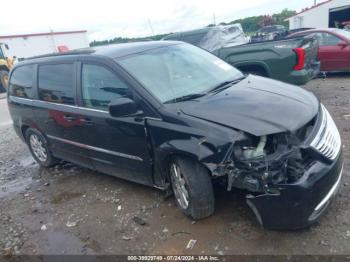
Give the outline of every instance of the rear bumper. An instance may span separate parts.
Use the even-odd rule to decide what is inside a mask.
[[[310,167],[305,173],[303,177],[295,184],[287,184],[279,186],[280,194],[265,194],[256,196],[248,195],[247,202],[254,212],[258,220],[264,227],[272,229],[294,229],[306,227],[317,221],[327,208],[331,200],[336,193],[340,185],[343,165],[341,152],[336,159],[330,164],[326,164],[322,162],[317,162]]]
[[[288,76],[289,80],[288,82],[298,85],[303,85],[317,76],[320,72],[320,63],[319,61],[315,61],[310,68],[296,71],[295,70],[291,72]]]

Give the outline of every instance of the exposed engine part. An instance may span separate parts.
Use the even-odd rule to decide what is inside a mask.
[[[267,136],[262,136],[261,135],[260,140],[256,148],[243,148],[243,154],[244,158],[249,159],[255,158],[257,157],[261,157],[265,156],[265,151],[264,149],[266,145],[267,140]]]
[[[250,191],[255,192],[259,191],[260,187],[260,183],[259,183],[258,179],[246,176],[243,181],[243,184],[246,189]]]
[[[306,127],[298,131],[293,134],[289,133],[284,133],[266,136],[256,137],[247,135],[247,140],[237,142],[233,149],[231,169],[227,170],[228,180],[227,188],[229,191],[233,187],[250,190],[252,192],[278,193],[278,184],[289,183],[295,182],[304,174],[305,170],[312,160],[307,155],[300,146],[310,128]]]

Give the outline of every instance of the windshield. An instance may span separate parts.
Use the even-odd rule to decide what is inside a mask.
[[[242,73],[230,65],[211,54],[201,49],[188,44],[178,44],[150,50],[124,58],[117,62],[140,82],[144,85],[144,87],[163,103],[183,97],[196,94],[202,94],[207,92],[213,88],[226,81],[233,81],[242,77]]]
[[[346,38],[349,39],[350,39],[350,32],[349,31],[341,30],[343,29],[338,29],[336,30],[335,30],[337,34],[341,35]]]

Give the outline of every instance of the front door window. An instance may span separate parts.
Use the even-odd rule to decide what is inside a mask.
[[[102,66],[90,64],[84,64],[82,68],[82,97],[84,106],[90,108],[95,108],[103,110],[108,110],[108,104],[113,101],[120,98],[127,97],[131,98],[131,92],[129,88],[123,80],[122,80],[115,74],[108,69]]]

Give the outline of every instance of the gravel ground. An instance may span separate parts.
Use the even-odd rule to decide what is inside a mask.
[[[239,191],[227,192],[219,186],[215,188],[216,194],[216,213],[208,219],[195,222],[185,217],[175,205],[173,198],[164,199],[160,191],[95,172],[66,163],[47,169],[40,168],[33,160],[26,146],[17,138],[7,118],[2,113],[0,129],[0,248],[6,254],[167,254],[282,254],[286,255],[301,254],[350,254],[350,191],[349,157],[350,151],[350,74],[328,76],[327,80],[317,79],[312,81],[305,87],[314,93],[327,107],[335,119],[340,130],[344,146],[345,170],[340,191],[327,212],[320,222],[308,229],[293,231],[271,231],[263,229],[257,223],[253,214],[244,201],[244,192]],[[6,100],[0,98],[0,111],[5,112]],[[191,239],[197,240],[192,249],[185,249]]]

